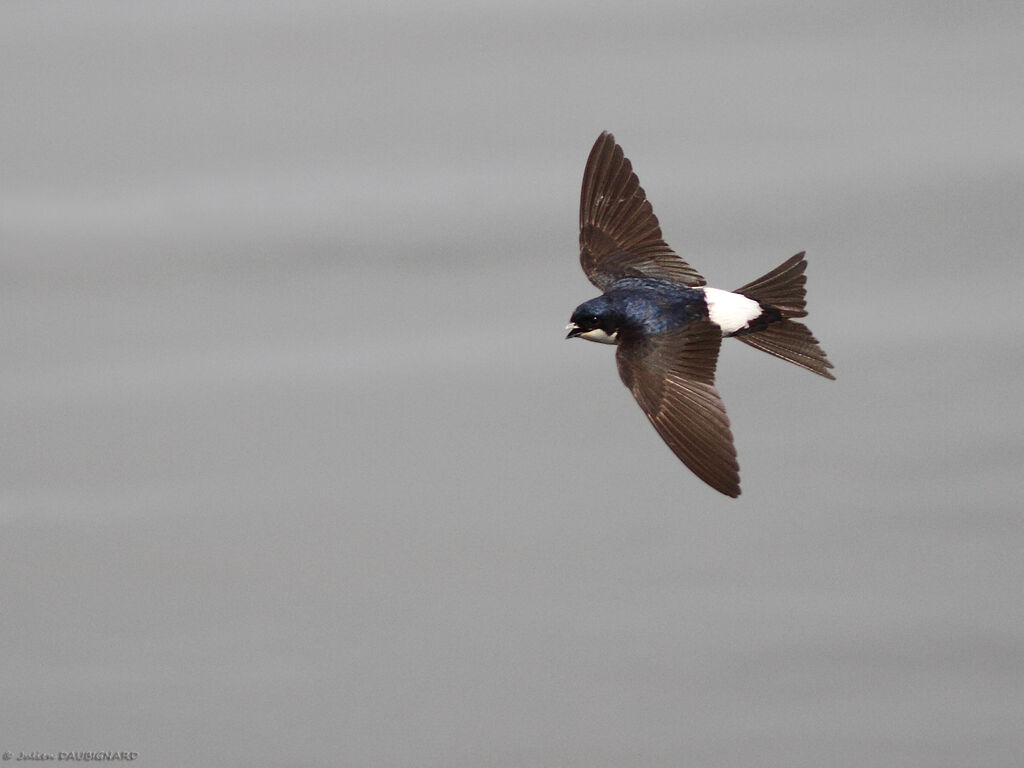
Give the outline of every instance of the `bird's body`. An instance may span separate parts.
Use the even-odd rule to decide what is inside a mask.
[[[661,333],[685,326],[694,320],[707,315],[708,311],[703,291],[663,281],[644,278],[625,278],[614,282],[604,294],[581,305],[574,314],[574,319],[599,318],[600,322],[591,331],[578,334],[584,339],[616,344],[623,340]]]
[[[568,337],[618,345],[617,362],[621,377],[665,442],[688,467],[715,489],[732,497],[740,494],[738,466],[729,421],[713,381],[722,337],[732,337],[830,379],[832,365],[807,327],[793,319],[805,316],[805,260],[801,252],[770,272],[735,291],[710,288],[693,268],[674,253],[662,239],[659,223],[629,163],[612,135],[606,132],[595,143],[584,174],[580,216],[581,265],[589,278],[604,293],[578,306],[571,318]]]
[[[747,331],[766,311],[758,302],[737,293],[708,287],[691,288],[674,283],[646,278],[624,278],[613,283],[603,295],[580,306],[583,315],[602,314],[623,326],[620,331],[648,334],[656,334],[682,327],[698,318],[708,318],[719,327],[724,337]],[[618,343],[619,337],[597,329],[577,335],[582,338],[605,343]]]

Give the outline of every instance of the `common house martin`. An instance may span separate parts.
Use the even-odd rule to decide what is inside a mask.
[[[585,275],[604,293],[578,306],[571,316],[567,337],[617,345],[616,358],[619,375],[659,434],[676,456],[705,483],[729,497],[740,496],[739,470],[730,423],[714,381],[722,337],[731,337],[831,380],[833,366],[809,329],[794,318],[805,317],[805,253],[798,253],[768,273],[732,292],[708,287],[704,278],[664,242],[658,221],[630,163],[610,132],[603,132],[590,152],[583,178],[580,210],[580,260]]]

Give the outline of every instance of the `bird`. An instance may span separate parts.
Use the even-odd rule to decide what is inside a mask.
[[[668,447],[698,478],[717,491],[735,499],[741,494],[739,467],[729,418],[714,379],[722,338],[732,338],[826,378],[834,380],[833,365],[807,326],[795,319],[805,317],[806,252],[798,253],[767,273],[732,292],[707,286],[705,279],[665,243],[658,220],[633,168],[614,136],[606,131],[598,137],[589,155],[583,176],[579,222],[580,262],[585,275],[603,294],[580,304],[571,315],[566,337],[616,345],[616,363],[621,379]]]

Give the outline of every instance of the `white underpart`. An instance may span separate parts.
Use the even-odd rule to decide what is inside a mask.
[[[762,312],[759,303],[740,294],[713,288],[705,287],[703,289],[708,307],[710,320],[721,328],[723,335],[728,335],[747,327],[751,321],[758,317]]]
[[[608,334],[600,328],[596,328],[578,335],[582,338],[599,343],[614,344],[618,343],[617,333]]]

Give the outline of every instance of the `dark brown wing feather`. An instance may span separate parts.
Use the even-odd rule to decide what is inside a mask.
[[[695,287],[705,285],[705,280],[693,268],[672,251],[662,238],[660,225],[629,161],[610,133],[604,132],[597,140],[589,156],[583,178],[580,212],[580,258],[582,267],[590,281],[604,291],[617,279],[630,276],[655,278]]]
[[[729,422],[724,405],[714,385],[714,377],[721,340],[720,328],[703,319],[680,330],[634,342],[625,342],[618,347],[617,360],[620,376],[662,438],[682,462],[707,484],[726,495],[736,498],[740,493],[738,464]]]

